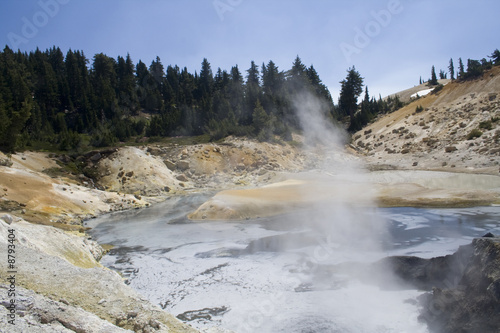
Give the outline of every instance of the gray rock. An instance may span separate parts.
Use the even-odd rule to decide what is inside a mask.
[[[176,168],[182,171],[188,170],[190,167],[190,165],[188,161],[185,161],[181,160],[176,163]]]
[[[91,332],[102,333],[109,332],[114,333],[131,331],[120,328],[80,308],[74,307],[66,302],[56,301],[45,296],[37,294],[32,291],[16,286],[16,311],[14,319],[14,325],[8,321],[11,320],[9,305],[10,299],[8,295],[8,286],[0,283],[0,297],[3,301],[0,304],[0,332]]]
[[[5,222],[10,225],[11,224],[15,221],[14,220],[12,216],[8,214],[4,214],[4,215],[0,217],[0,219],[1,219]]]
[[[102,157],[101,153],[99,152],[97,152],[97,153],[91,156],[90,159],[92,162],[96,162],[100,160]]]
[[[166,165],[169,170],[174,171],[175,171],[176,167],[175,163],[174,163],[169,160],[165,160],[163,161],[165,165]]]
[[[186,175],[182,174],[180,175],[179,175],[175,178],[178,180],[182,182],[186,182],[188,181],[188,177],[187,179]]]

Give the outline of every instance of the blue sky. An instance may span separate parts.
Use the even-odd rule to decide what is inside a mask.
[[[188,68],[190,72],[199,71],[203,58],[207,58],[215,72],[218,67],[229,70],[236,63],[244,74],[253,59],[258,65],[273,60],[281,70],[289,69],[296,56],[300,56],[306,66],[313,64],[337,102],[340,83],[348,68],[354,65],[364,78],[371,94],[383,96],[418,84],[420,76],[427,80],[432,66],[446,70],[451,57],[458,66],[458,58],[482,59],[500,47],[500,0],[441,0],[437,1],[417,0],[349,0],[343,1],[321,0],[111,0],[0,0],[0,45],[28,51],[59,46],[65,54],[68,49],[83,50],[89,59],[101,52],[115,58],[129,53],[136,64],[140,59],[148,65],[158,55],[165,67],[170,64]]]

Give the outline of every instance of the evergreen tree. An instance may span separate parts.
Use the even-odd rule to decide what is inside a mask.
[[[199,119],[200,123],[196,124],[194,130],[195,128],[196,133],[201,134],[204,126],[208,123],[210,119],[214,118],[212,107],[213,101],[212,102],[214,87],[214,79],[210,64],[205,57],[202,62],[202,66],[199,77],[198,82],[198,89],[197,87],[198,95],[198,100],[200,111]]]
[[[435,68],[436,67],[432,66],[431,74],[431,78],[429,82],[429,85],[437,85],[438,83],[437,77],[436,75]]]
[[[252,114],[252,118],[253,122],[254,132],[257,136],[258,140],[263,141],[267,141],[271,139],[272,135],[271,118],[264,109],[260,103],[260,101],[257,101],[255,108]]]
[[[348,73],[346,78],[340,82],[341,84],[341,90],[339,100],[339,108],[342,115],[349,115],[351,123],[354,123],[354,115],[358,108],[357,100],[363,90],[363,79],[360,74],[356,70],[354,66],[351,68],[349,68]]]
[[[461,58],[459,58],[459,70],[458,77],[459,79],[463,79],[465,74],[464,64],[463,63]]]
[[[280,118],[284,116],[283,112],[284,102],[284,91],[283,91],[285,79],[284,73],[280,72],[278,68],[273,61],[269,61],[267,66],[262,65],[262,88],[263,94],[261,103],[263,108],[269,112],[267,113],[279,114]]]
[[[120,109],[124,115],[136,115],[139,107],[139,100],[137,95],[136,86],[135,67],[128,53],[126,59],[118,55],[116,67],[117,81],[117,88],[118,104]]]
[[[116,64],[114,59],[101,53],[94,56],[94,58],[91,73],[91,78],[94,94],[94,107],[98,112],[101,121],[105,119],[113,119],[118,108],[117,102],[118,102],[115,88],[117,85]]]
[[[453,80],[455,79],[455,74],[453,60],[454,59],[450,58],[449,66],[448,67],[450,75],[450,79]]]
[[[330,93],[327,87],[323,83],[313,65],[311,65],[306,71],[309,82],[311,85],[316,95],[324,99],[329,102],[330,106],[333,106],[332,98]]]
[[[446,79],[447,77],[447,73],[446,73],[442,70],[440,70],[439,77],[441,79]]]
[[[240,121],[240,125],[250,125],[252,122],[252,115],[258,101],[260,105],[261,91],[259,73],[258,67],[253,60],[251,61],[251,65],[247,72],[247,76],[245,96],[246,101],[243,110],[243,114]]]
[[[482,75],[484,71],[484,68],[481,63],[477,60],[468,59],[467,64],[467,71],[464,76],[464,79],[469,79],[478,77]]]
[[[500,50],[498,49],[496,49],[492,54],[488,56],[488,57],[492,59],[493,63],[495,66],[500,65]]]
[[[245,96],[244,95],[244,89],[245,89],[243,77],[239,70],[238,65],[231,67],[230,77],[230,81],[228,89],[229,98],[230,104],[235,116],[236,123],[240,122],[243,116],[244,100]]]
[[[145,105],[146,109],[152,111],[156,112],[160,112],[163,108],[164,104],[165,84],[165,73],[163,65],[159,57],[152,61],[152,62],[149,68],[149,74],[146,79],[146,101]]]

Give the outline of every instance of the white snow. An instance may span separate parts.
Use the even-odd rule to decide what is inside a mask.
[[[418,92],[411,95],[411,98],[416,98],[417,96],[421,97],[425,96],[434,90],[434,88],[432,88],[428,89],[422,90]]]

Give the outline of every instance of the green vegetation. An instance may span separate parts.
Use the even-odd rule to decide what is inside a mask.
[[[482,129],[486,130],[487,131],[491,130],[493,128],[493,124],[491,120],[487,120],[489,121],[484,121],[479,123],[479,128]]]
[[[307,91],[320,100],[327,112],[333,116],[335,109],[329,92],[313,66],[305,67],[298,55],[289,71],[281,71],[272,61],[259,67],[252,61],[245,80],[237,65],[229,71],[218,69],[214,74],[208,59],[203,59],[200,72],[192,74],[187,69],[169,65],[165,68],[158,57],[148,66],[141,61],[134,65],[129,55],[115,59],[101,53],[95,55],[91,61],[80,51],[69,50],[65,56],[59,48],[54,47],[43,52],[38,49],[29,53],[15,52],[6,47],[0,54],[0,151],[10,152],[27,147],[57,151],[85,150],[139,140],[146,136],[153,140],[160,140],[167,137],[208,135],[213,141],[229,135],[246,135],[265,140],[279,136],[284,140],[291,140],[291,131],[301,130],[292,100],[299,92]]]
[[[432,91],[431,93],[434,94],[436,94],[444,88],[444,86],[445,85],[441,84],[438,83]]]
[[[430,79],[428,84],[432,86],[437,85],[438,85],[438,82],[436,74],[435,68],[436,67],[432,66],[431,75],[431,79]]]
[[[485,57],[480,60],[467,59],[467,69],[465,69],[464,63],[460,57],[459,62],[457,76],[456,78],[459,80],[468,80],[477,78],[481,76],[485,71],[490,69],[494,66],[500,65],[500,52],[497,48],[492,54],[487,56],[487,57],[492,59],[489,62]],[[438,83],[434,65],[432,66],[431,77],[428,81],[429,86],[437,85]],[[448,68],[448,72],[451,80],[455,80],[455,69],[452,57],[449,62]],[[439,79],[447,79],[447,74],[444,70],[440,70],[439,75]],[[420,76],[420,84],[422,84],[422,79]]]
[[[207,59],[203,59],[199,72],[191,73],[185,68],[169,65],[165,68],[158,56],[149,66],[141,61],[134,65],[130,56],[113,58],[100,53],[89,59],[80,51],[69,50],[65,56],[59,48],[54,47],[43,52],[38,49],[29,53],[15,52],[7,46],[0,53],[0,151],[11,152],[26,148],[54,151],[84,151],[99,147],[159,141],[178,136],[204,136],[211,140],[218,140],[229,135],[248,136],[267,141],[281,140],[290,141],[292,132],[302,130],[297,112],[302,112],[294,104],[294,99],[306,91],[317,99],[322,113],[333,121],[338,119],[351,133],[359,130],[379,115],[394,111],[405,105],[396,95],[386,99],[369,97],[368,87],[364,87],[364,98],[360,101],[363,90],[363,79],[354,67],[349,68],[347,76],[342,82],[338,106],[334,105],[331,95],[313,66],[306,67],[297,55],[290,70],[281,71],[272,60],[259,66],[252,61],[244,77],[237,64],[228,71],[219,68],[214,73]],[[476,77],[492,66],[500,64],[500,51],[496,50],[489,56],[492,60],[468,60],[466,72],[460,58],[458,79],[463,80]],[[437,81],[434,65],[429,82]],[[450,60],[450,75],[454,78],[453,60]],[[445,71],[440,71],[440,77],[446,77]],[[434,93],[443,87],[437,85]]]
[[[477,129],[473,129],[467,136],[467,140],[472,140],[481,136],[482,136],[483,132],[476,128]]]

